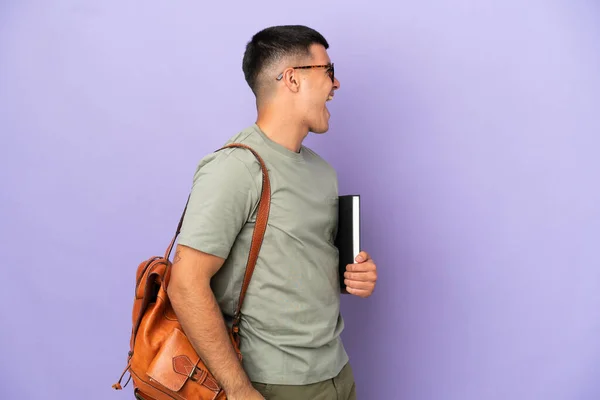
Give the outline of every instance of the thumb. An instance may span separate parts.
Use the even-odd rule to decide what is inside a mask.
[[[368,258],[368,256],[366,252],[362,251],[355,257],[355,261],[359,263],[361,263],[367,260]]]

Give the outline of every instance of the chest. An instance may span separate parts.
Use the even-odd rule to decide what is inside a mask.
[[[271,210],[269,218],[269,225],[274,228],[294,238],[305,240],[324,240],[332,243],[334,230],[337,225],[338,205],[337,180],[335,174],[328,170],[310,165],[301,164],[296,166],[288,165],[272,168],[270,175],[272,189],[271,202]]]

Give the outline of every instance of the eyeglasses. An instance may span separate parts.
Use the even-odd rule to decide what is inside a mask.
[[[294,69],[305,69],[322,68],[326,68],[326,72],[329,76],[331,78],[332,82],[335,82],[334,71],[334,65],[332,62],[331,64],[321,65],[300,66],[292,67]],[[283,72],[279,74],[279,76],[275,79],[279,81],[283,78]]]

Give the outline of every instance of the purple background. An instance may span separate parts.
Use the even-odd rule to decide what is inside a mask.
[[[600,6],[594,1],[373,1],[356,3],[308,0],[292,3],[277,1],[242,2],[158,1],[4,1],[0,4],[0,130],[2,137],[0,211],[3,285],[0,294],[0,399],[131,399],[131,385],[122,393],[110,389],[123,369],[128,346],[135,268],[144,258],[162,254],[177,224],[198,160],[255,119],[253,98],[242,77],[241,60],[245,43],[255,31],[272,24],[301,23],[316,27],[328,38],[341,87],[333,103],[330,133],[306,141],[338,168],[341,192],[363,195],[364,247],[378,263],[380,280],[375,295],[367,300],[344,297],[342,306],[347,325],[344,338],[354,366],[360,399],[461,400],[594,400],[600,398],[600,51]]]

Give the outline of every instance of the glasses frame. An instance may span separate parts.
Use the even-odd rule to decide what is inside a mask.
[[[322,65],[318,65],[296,66],[291,68],[296,69],[311,69],[322,68],[326,68],[326,72],[330,77],[333,83],[335,82],[334,62],[329,64]],[[283,72],[277,76],[276,80],[279,81],[283,78]]]

